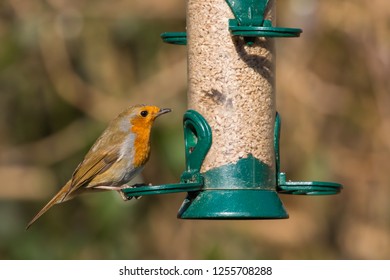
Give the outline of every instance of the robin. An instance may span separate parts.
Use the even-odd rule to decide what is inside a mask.
[[[34,217],[27,225],[26,230],[40,217],[55,204],[61,203],[69,200],[82,193],[99,190],[114,190],[119,192],[123,199],[127,200],[121,190],[130,186],[125,185],[140,172],[148,160],[150,153],[150,137],[152,125],[157,117],[172,110],[167,108],[163,109],[156,106],[137,105],[128,108],[122,112],[111,122],[86,155],[82,162],[78,165],[71,178],[60,190]]]

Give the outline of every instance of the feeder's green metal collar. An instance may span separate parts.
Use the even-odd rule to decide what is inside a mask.
[[[229,28],[233,36],[256,37],[299,37],[302,30],[297,28],[292,28],[272,27],[272,22],[269,20],[265,20],[264,17],[268,4],[269,0],[226,0],[236,19],[229,19]]]
[[[233,19],[229,19],[229,28],[233,36],[254,37],[299,37],[303,30],[296,28],[292,28],[272,27],[272,23],[268,20],[264,20],[262,26],[253,26],[239,25],[237,20]]]

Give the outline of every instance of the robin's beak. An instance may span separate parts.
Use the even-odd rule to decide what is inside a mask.
[[[162,108],[164,109],[160,109],[160,111],[156,114],[156,118],[157,117],[164,114],[171,112],[172,110],[168,108]]]

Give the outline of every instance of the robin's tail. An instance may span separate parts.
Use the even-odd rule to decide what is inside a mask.
[[[28,230],[31,225],[55,204],[63,202],[68,200],[72,198],[73,197],[68,196],[68,194],[70,186],[70,181],[63,187],[62,187],[60,191],[43,207],[34,217],[28,224],[26,227],[26,230]]]

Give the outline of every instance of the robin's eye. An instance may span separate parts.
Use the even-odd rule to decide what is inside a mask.
[[[141,111],[140,114],[142,117],[146,117],[148,115],[148,111],[144,110],[145,111]]]

